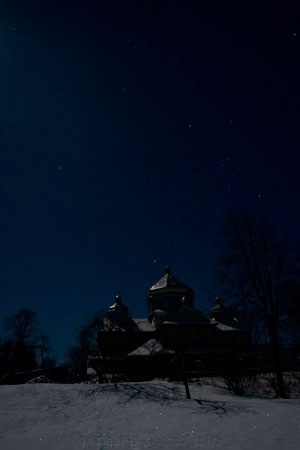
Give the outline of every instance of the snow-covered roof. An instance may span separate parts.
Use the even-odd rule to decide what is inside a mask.
[[[167,319],[169,320],[162,322],[165,324],[202,324],[209,323],[208,319],[202,314],[202,312],[190,307],[190,306],[183,304],[172,316]]]
[[[149,321],[148,319],[144,318],[132,318],[133,321],[137,326],[140,332],[141,331],[153,331],[153,329],[152,325]]]
[[[154,354],[165,353],[174,353],[173,351],[167,348],[163,347],[161,343],[155,339],[150,339],[150,340],[146,342],[146,343],[139,347],[138,347],[130,353],[129,352],[128,356],[149,356]]]
[[[160,309],[156,308],[158,309],[156,309],[152,312],[155,313],[157,315],[166,315],[168,314],[167,311]]]
[[[187,292],[191,295],[195,295],[193,289],[188,286],[173,275],[172,274],[170,268],[167,266],[165,269],[165,275],[154,284],[150,289],[151,294],[162,289],[164,289],[168,288],[173,290],[177,290],[185,292]]]
[[[221,330],[224,331],[241,331],[241,329],[230,326],[214,320],[210,322],[216,324],[216,327]]]

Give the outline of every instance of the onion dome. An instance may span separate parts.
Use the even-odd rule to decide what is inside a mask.
[[[234,308],[229,306],[225,306],[221,300],[220,297],[216,297],[215,302],[215,304],[211,310],[211,312],[210,317],[212,321],[214,321],[230,326],[236,326],[239,321],[240,320],[236,317],[238,316],[238,311]]]
[[[211,310],[211,314],[220,312],[225,309],[227,308],[225,306],[224,308],[223,302],[222,302],[220,297],[218,295],[215,299],[215,304]]]
[[[107,316],[112,322],[117,323],[128,319],[128,309],[122,302],[121,297],[120,295],[116,295],[115,300],[115,302],[109,307],[107,312]]]
[[[111,311],[128,311],[128,308],[124,305],[122,303],[121,297],[118,293],[115,298],[115,302],[110,306],[108,310]]]

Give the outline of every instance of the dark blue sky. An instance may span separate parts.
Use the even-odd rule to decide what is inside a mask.
[[[86,320],[90,314],[111,304],[116,293],[120,293],[134,316],[144,316],[146,312],[145,296],[149,287],[163,275],[165,263],[169,263],[175,275],[195,289],[197,307],[206,311],[213,303],[216,293],[211,284],[212,266],[216,253],[216,231],[219,223],[230,208],[245,207],[266,215],[279,229],[288,229],[295,238],[300,227],[299,208],[300,31],[297,4],[288,1],[200,2],[195,0],[175,1],[24,1],[17,0],[0,2],[0,180],[2,212],[1,229],[0,313],[2,318],[24,306],[37,311],[45,330],[49,331],[57,348],[69,344],[75,327]]]

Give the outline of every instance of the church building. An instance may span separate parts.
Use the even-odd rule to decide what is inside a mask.
[[[246,349],[250,344],[250,332],[238,328],[238,321],[233,310],[224,306],[218,297],[209,317],[206,317],[201,311],[195,308],[195,294],[193,289],[175,277],[167,265],[164,275],[149,289],[146,299],[148,313],[146,318],[131,318],[128,309],[118,294],[115,299],[114,303],[107,309],[98,338],[99,355],[89,357],[88,368],[88,373],[122,373],[134,378],[139,376],[169,376],[175,371],[179,364],[186,371],[192,373],[214,370],[221,356]]]

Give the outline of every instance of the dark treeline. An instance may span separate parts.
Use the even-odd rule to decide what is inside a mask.
[[[23,308],[19,310],[14,314],[5,319],[4,324],[5,337],[0,341],[0,380],[11,373],[25,371],[30,371],[36,369],[46,369],[55,366],[55,360],[52,355],[49,339],[49,335],[43,332],[40,326],[37,313],[30,309]]]

